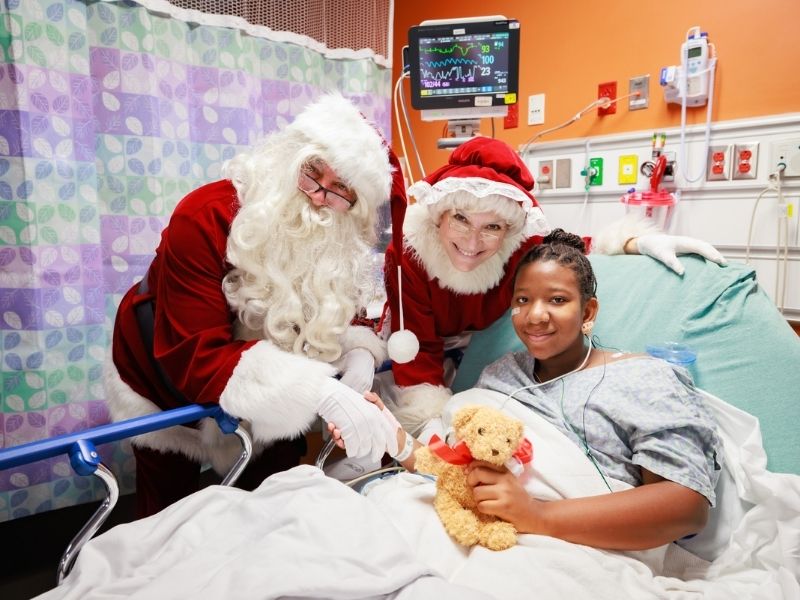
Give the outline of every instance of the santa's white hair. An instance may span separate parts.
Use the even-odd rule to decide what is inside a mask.
[[[238,194],[240,208],[232,223],[227,248],[227,259],[234,268],[224,278],[223,287],[230,306],[236,311],[241,325],[238,329],[240,337],[268,339],[285,350],[326,361],[336,360],[342,352],[338,339],[367,300],[371,287],[371,247],[375,240],[376,207],[384,190],[386,200],[391,179],[391,169],[380,135],[351,107],[358,120],[354,125],[371,130],[340,130],[336,145],[302,127],[290,127],[271,136],[252,152],[240,154],[224,166],[223,174],[233,182]],[[320,159],[330,165],[355,193],[357,201],[348,212],[337,212],[327,207],[316,208],[297,187],[299,171],[303,165]],[[356,176],[357,163],[342,162],[341,154],[352,137],[369,141],[366,149],[362,143],[359,154],[361,164],[372,162],[378,176],[364,181],[363,171]]]

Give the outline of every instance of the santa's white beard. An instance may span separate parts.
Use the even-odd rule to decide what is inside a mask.
[[[283,349],[328,361],[335,360],[342,353],[338,339],[361,306],[365,305],[367,291],[370,287],[370,248],[361,238],[358,228],[349,214],[336,212],[328,208],[315,208],[304,194],[298,192],[284,202],[274,203],[267,212],[269,222],[264,222],[265,212],[261,211],[259,222],[244,207],[233,223],[228,243],[228,259],[235,268],[226,278],[224,286],[229,305],[237,311],[243,327],[239,333],[242,337],[268,339]]]

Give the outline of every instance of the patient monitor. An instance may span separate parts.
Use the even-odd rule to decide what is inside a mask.
[[[448,143],[440,139],[440,147],[456,146],[478,132],[479,118],[505,116],[509,105],[517,102],[519,74],[519,22],[500,15],[485,17],[426,21],[409,29],[408,62],[413,108],[420,110],[422,119],[427,121],[447,120],[449,128],[458,141]]]

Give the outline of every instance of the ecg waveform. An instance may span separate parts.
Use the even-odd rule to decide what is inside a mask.
[[[461,66],[457,66],[444,70],[437,70],[431,71],[424,68],[421,72],[422,79],[425,83],[425,87],[438,87],[444,81],[448,82],[473,83],[476,81],[476,74],[481,70],[480,66],[474,66],[465,68]]]
[[[452,38],[434,38],[422,39],[419,47],[420,71],[420,84],[425,94],[492,92],[503,92],[507,87],[508,70],[507,55],[507,35],[503,36],[476,36],[469,41],[462,39],[457,41]]]
[[[455,43],[448,47],[437,47],[423,48],[421,52],[444,54],[453,54],[457,51],[459,51],[462,57],[466,56],[471,49],[478,48],[478,44],[468,44],[464,46],[457,43]]]
[[[479,63],[473,59],[461,58],[449,58],[444,60],[438,61],[428,61],[427,65],[432,68],[447,67],[451,65],[459,65],[463,64],[472,65],[476,65]]]

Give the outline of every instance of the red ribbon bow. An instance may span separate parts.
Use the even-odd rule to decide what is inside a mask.
[[[458,465],[466,465],[473,461],[473,457],[469,449],[464,441],[458,442],[455,447],[448,446],[438,435],[434,434],[429,441],[429,448],[434,454],[449,464]]]
[[[448,446],[438,435],[434,434],[429,441],[429,447],[431,452],[449,464],[458,465],[466,465],[473,461],[474,459],[469,449],[464,441],[460,441],[453,447]],[[533,455],[533,450],[531,442],[527,438],[523,438],[513,456],[523,465],[531,462]]]

